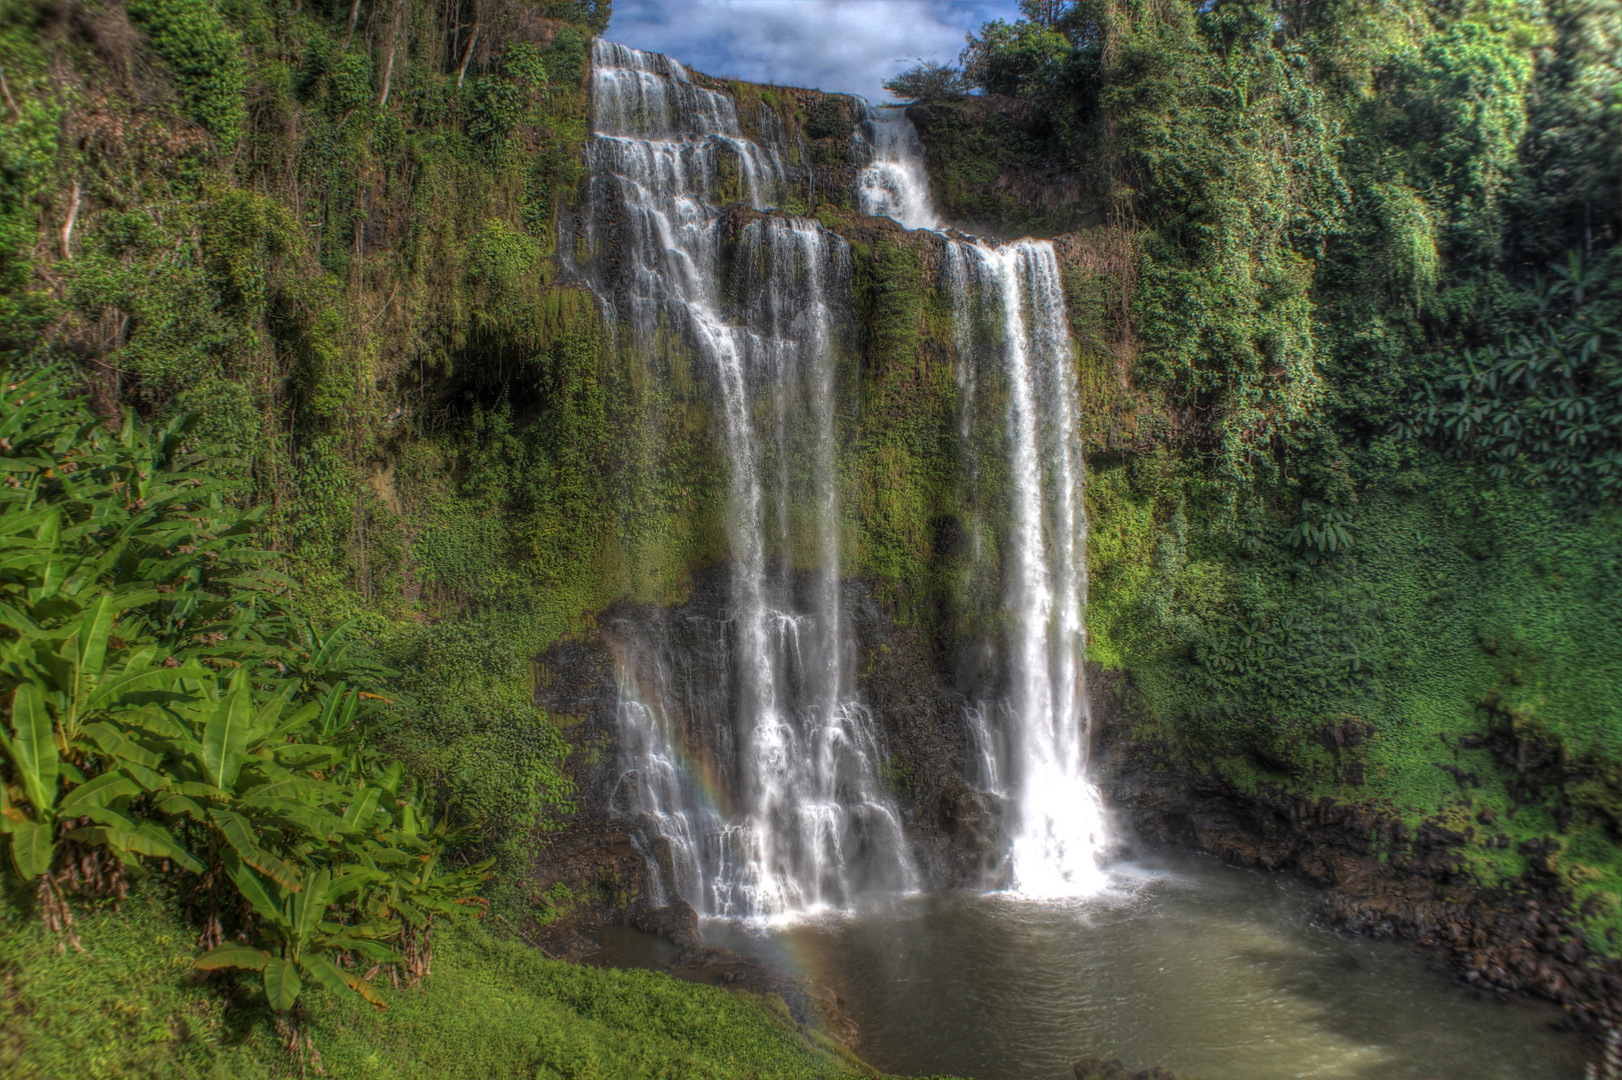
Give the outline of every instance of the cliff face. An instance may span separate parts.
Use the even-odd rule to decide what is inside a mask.
[[[714,616],[727,557],[727,475],[713,386],[676,334],[656,350],[616,348],[598,300],[570,270],[624,255],[609,221],[593,251],[580,245],[593,5],[405,2],[354,21],[344,6],[144,2],[9,8],[4,41],[16,168],[6,170],[4,344],[9,358],[74,362],[104,410],[203,411],[207,433],[241,448],[278,543],[334,618],[357,616],[425,706],[402,727],[401,751],[505,852],[505,897],[556,950],[587,951],[591,923],[639,921],[681,934],[648,875],[662,860],[655,835],[616,816],[618,663],[628,612],[665,619],[695,665],[715,643],[689,628]],[[1108,788],[1145,839],[1194,845],[1254,864],[1296,867],[1328,887],[1327,910],[1351,928],[1446,942],[1478,980],[1541,991],[1615,1017],[1622,829],[1618,525],[1614,501],[1576,511],[1549,489],[1393,444],[1373,421],[1349,451],[1303,423],[1264,424],[1322,398],[1320,356],[1291,351],[1311,312],[1367,292],[1344,263],[1273,251],[1239,293],[1207,267],[1178,266],[1167,250],[1174,227],[1127,216],[1039,104],[988,97],[912,109],[947,216],[989,234],[1053,237],[1077,350],[1091,525],[1089,639]],[[851,406],[838,421],[843,597],[855,631],[859,685],[887,744],[882,776],[930,883],[993,883],[1005,844],[998,806],[975,786],[963,704],[997,677],[996,633],[975,593],[993,588],[970,546],[976,514],[1006,498],[1006,473],[966,468],[951,303],[941,288],[944,241],[857,212],[857,104],[849,97],[693,77],[732,100],[744,136],[780,151],[783,211],[811,215],[849,246],[854,342],[838,371]],[[1277,487],[1235,496],[1234,446],[1251,462],[1280,462]],[[740,236],[770,215],[734,205],[721,230],[741,282]],[[1276,321],[1243,341],[1221,319],[1247,303]],[[1213,356],[1254,359],[1255,379],[1214,369]],[[543,790],[542,805],[501,803],[489,790]],[[718,190],[745,183],[736,165],[720,165]]]

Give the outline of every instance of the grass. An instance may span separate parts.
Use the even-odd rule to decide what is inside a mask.
[[[476,924],[437,930],[433,973],[419,989],[384,990],[386,1012],[311,992],[310,1031],[328,1077],[441,1079],[510,1077],[697,1080],[710,1077],[802,1080],[876,1075],[819,1035],[794,1024],[777,997],[754,1001],[715,988],[686,984],[659,973],[588,968],[546,959],[527,947],[498,939]],[[9,904],[0,934],[0,1071],[10,1080],[42,1078],[253,1078],[292,1075],[297,1069],[280,1048],[262,992],[252,977],[201,978],[191,969],[195,931],[149,891],[125,902],[122,913],[103,911],[80,916],[83,951],[56,952],[56,939],[20,904]]]

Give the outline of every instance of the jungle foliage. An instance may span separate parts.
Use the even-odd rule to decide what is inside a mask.
[[[1622,758],[1616,476],[1622,444],[1622,168],[1615,133],[1622,120],[1622,12],[1600,3],[1189,3],[1085,1],[1021,4],[1024,19],[989,23],[971,37],[958,70],[978,93],[918,110],[938,192],[963,194],[955,212],[1003,228],[1009,212],[975,187],[963,150],[1016,115],[1027,138],[996,137],[993,179],[1065,168],[1075,177],[1074,212],[1131,234],[1136,265],[1115,282],[1131,296],[1127,345],[1081,358],[1120,388],[1099,404],[1137,417],[1138,444],[1093,444],[1091,634],[1092,656],[1133,676],[1141,735],[1180,764],[1245,790],[1357,803],[1408,823],[1437,822],[1460,836],[1459,872],[1482,882],[1561,886],[1602,950],[1621,949],[1622,851],[1614,762]],[[1503,747],[1539,747],[1562,764],[1537,785],[1525,784]],[[1096,316],[1073,302],[1079,340],[1097,336]]]
[[[240,486],[222,478],[214,452],[189,440],[191,424],[179,420],[151,433],[129,416],[114,436],[80,402],[64,399],[52,371],[25,376],[0,372],[7,405],[0,436],[6,451],[0,513],[7,557],[0,571],[0,694],[6,702],[3,828],[10,862],[23,886],[34,890],[45,921],[72,943],[75,904],[126,893],[131,880],[172,870],[190,875],[174,887],[202,917],[200,969],[243,968],[262,973],[269,1003],[279,1012],[295,1008],[305,980],[384,1004],[353,963],[391,964],[413,981],[427,971],[434,917],[462,914],[490,864],[452,871],[439,863],[449,832],[432,821],[401,768],[368,744],[373,712],[388,702],[369,690],[384,672],[346,641],[347,625],[323,633],[284,599],[288,581],[253,541],[255,514],[230,505]]]
[[[326,4],[144,0],[140,4],[10,2],[0,8],[0,39],[6,82],[4,319],[0,347],[21,372],[56,363],[104,415],[128,406],[155,427],[193,414],[192,438],[231,449],[208,467],[240,483],[231,499],[261,514],[264,547],[284,553],[302,616],[322,632],[347,623],[349,638],[388,660],[393,707],[377,715],[371,738],[418,777],[423,809],[461,833],[474,858],[518,859],[529,834],[568,804],[562,738],[532,701],[529,655],[601,599],[608,512],[589,477],[605,438],[599,318],[588,296],[551,287],[557,215],[580,177],[587,40],[609,18],[607,3]],[[512,420],[535,407],[546,413],[555,390],[562,408],[541,425]],[[627,491],[645,517],[652,501]],[[562,579],[583,595],[551,590]]]
[[[1135,227],[1141,267],[1132,302],[1141,380],[1161,392],[1185,442],[1237,490],[1258,484],[1336,503],[1352,496],[1345,471],[1401,446],[1378,438],[1396,432],[1417,452],[1453,442],[1464,416],[1464,440],[1503,466],[1520,459],[1532,476],[1579,484],[1588,497],[1609,497],[1618,424],[1614,367],[1622,308],[1617,261],[1619,164],[1613,131],[1622,112],[1618,15],[1609,5],[1509,3],[1190,4],[1082,1],[1023,4],[1024,20],[988,22],[963,51],[960,76],[989,99],[1016,98],[1041,107],[1049,137],[1024,149],[1031,170],[1061,162],[1078,173],[1093,214]],[[1478,380],[1471,372],[1495,367],[1484,356],[1453,372],[1456,359],[1478,350],[1539,355]]]

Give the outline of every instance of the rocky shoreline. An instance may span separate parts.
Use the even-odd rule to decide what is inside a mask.
[[[1413,831],[1377,807],[1340,804],[1284,792],[1244,793],[1216,777],[1180,770],[1165,745],[1134,739],[1127,701],[1130,688],[1124,677],[1099,672],[1094,681],[1095,768],[1106,802],[1129,829],[1124,848],[1168,846],[1211,854],[1241,867],[1296,871],[1319,888],[1318,909],[1325,921],[1340,931],[1380,938],[1398,938],[1438,949],[1462,981],[1484,991],[1533,994],[1562,1004],[1574,1024],[1600,1030],[1622,1024],[1622,961],[1596,952],[1573,922],[1577,912],[1552,873],[1499,888],[1485,888],[1457,873],[1456,850],[1467,837],[1434,823]],[[1373,853],[1376,837],[1390,847],[1384,862]]]

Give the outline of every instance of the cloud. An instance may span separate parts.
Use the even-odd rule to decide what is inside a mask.
[[[860,94],[876,102],[889,99],[882,82],[920,58],[954,61],[967,34],[991,18],[1017,19],[1017,4],[1011,0],[868,0],[615,0],[612,20],[605,37],[627,45],[665,53],[696,69],[715,76]]]

